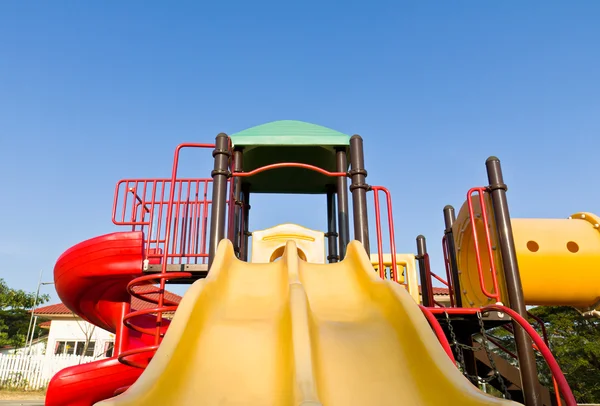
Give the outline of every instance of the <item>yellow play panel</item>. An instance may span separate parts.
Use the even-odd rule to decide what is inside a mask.
[[[288,241],[281,260],[269,263],[246,263],[235,258],[231,242],[223,239],[207,279],[196,281],[183,298],[163,342],[152,361],[136,383],[120,396],[95,404],[100,406],[179,405],[305,405],[349,406],[422,405],[507,405],[516,403],[493,397],[478,390],[461,374],[442,348],[416,303],[404,287],[394,282],[380,279],[362,245],[356,241],[350,242],[345,260],[334,264],[313,264],[300,259],[295,241]]]

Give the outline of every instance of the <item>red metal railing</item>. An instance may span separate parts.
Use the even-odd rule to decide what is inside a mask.
[[[433,287],[432,282],[432,278],[434,278],[440,282],[448,288],[450,300],[451,307],[454,307],[453,291],[450,286],[450,283],[431,271],[430,261],[428,252],[424,255],[425,269],[425,275],[426,273],[425,282],[422,283],[427,283],[429,292],[429,303],[433,303],[435,307],[436,306],[445,308],[446,306],[438,302],[434,298]],[[447,277],[449,281],[451,280],[447,272]]]
[[[447,282],[441,281],[447,286],[449,291],[450,304],[451,308],[455,306],[454,301],[454,295],[456,294],[454,286],[452,282],[451,273],[451,266],[449,249],[447,241],[447,237],[445,234],[442,238],[442,247],[444,262],[446,273]]]
[[[167,280],[192,277],[190,273],[182,272],[167,272],[167,264],[204,263],[208,255],[206,251],[207,239],[207,223],[211,201],[208,198],[210,179],[177,179],[180,151],[187,148],[213,149],[214,144],[185,143],[178,146],[175,151],[171,179],[122,180],[117,184],[113,206],[113,223],[117,225],[129,226],[144,233],[144,266],[151,264],[161,264],[160,273],[145,275],[134,279],[128,284],[127,289],[131,296],[156,305],[151,308],[130,312],[122,317],[125,326],[142,334],[154,336],[154,345],[129,350],[119,353],[118,358],[122,363],[136,367],[145,368],[157,349],[166,331],[167,325],[163,321],[163,314],[177,310],[178,304],[165,298],[165,286]],[[156,315],[155,323],[142,323],[143,318],[150,315]],[[147,285],[158,285],[158,287],[140,292],[135,288]]]
[[[399,282],[399,279],[396,260],[396,251],[394,225],[393,219],[391,194],[387,188],[380,186],[370,186],[373,192],[375,213],[376,229],[377,247],[380,277],[384,279],[386,278],[386,270],[384,266],[382,238],[381,213],[379,194],[380,191],[384,193],[386,197],[387,216],[388,224],[388,229],[390,241],[391,264],[390,273],[390,279]],[[404,283],[408,283],[406,279]]]
[[[578,406],[565,377],[550,350],[544,341],[526,319],[513,310],[505,306],[497,304],[491,304],[478,309],[472,308],[460,308],[446,309],[428,308],[434,314],[444,314],[442,313],[461,315],[482,313],[488,311],[499,311],[505,313],[520,325],[527,333],[530,337],[549,367],[552,375],[556,383],[556,392],[562,394],[566,402],[567,406]]]
[[[286,168],[301,168],[311,170],[322,174],[326,176],[333,177],[346,177],[348,176],[346,172],[331,172],[316,166],[308,164],[299,163],[291,162],[281,163],[272,164],[257,168],[251,171],[247,172],[234,172],[231,176],[238,177],[250,177],[259,173],[275,169]]]
[[[545,343],[549,348],[550,346],[546,328],[544,322],[540,318],[529,312],[527,312],[528,317],[534,320],[539,326],[542,333],[542,337]],[[554,389],[557,403],[557,406],[561,406],[561,400],[557,382],[554,376],[552,376],[553,384]],[[510,356],[515,359],[517,359],[517,355],[511,352],[507,349],[498,344],[494,343],[496,345]],[[508,324],[502,327],[507,330],[514,335],[512,325]],[[534,344],[533,345],[534,349],[539,352],[539,348]]]
[[[472,231],[480,286],[481,290],[487,297],[495,299],[497,303],[500,302],[500,293],[499,291],[492,245],[486,208],[485,195],[487,188],[481,187],[476,187],[469,190],[467,194],[467,198],[470,222]],[[487,247],[487,252],[489,260],[493,287],[494,292],[489,292],[486,287],[484,278],[477,230],[473,205],[471,198],[476,192],[478,193],[480,206],[481,206],[481,217],[485,234],[485,240]]]
[[[174,183],[169,179],[126,179],[117,182],[113,206],[113,223],[122,226],[131,226],[133,231],[139,230],[144,233],[144,259],[152,263],[204,263],[208,255],[206,248],[207,244],[206,233],[211,202],[208,197],[212,179],[177,179]],[[166,195],[170,194],[172,189],[175,196],[171,202]]]
[[[446,353],[453,362],[455,362],[455,360],[451,347],[447,338],[439,322],[430,309],[422,305],[419,306],[424,315],[427,319],[429,323],[441,344]]]
[[[428,293],[429,303],[433,305],[433,306],[437,305],[441,307],[445,307],[434,300],[434,297],[432,281],[432,274],[433,274],[431,270],[429,254],[425,252],[424,256],[425,272],[426,275],[425,280],[422,284],[427,284],[428,289]]]

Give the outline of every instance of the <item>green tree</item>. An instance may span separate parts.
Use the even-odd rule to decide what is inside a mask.
[[[562,307],[538,307],[529,311],[543,320],[546,326],[549,338],[550,347],[568,382],[578,403],[600,403],[600,319],[586,319],[572,307]],[[552,383],[550,373],[545,363],[541,358],[539,362],[541,379],[543,384],[551,387]]]
[[[20,290],[10,288],[3,279],[0,279],[0,346],[7,345],[11,345],[17,347],[24,345],[26,340],[27,331],[29,327],[30,315],[30,311],[35,305],[35,293],[31,293]],[[37,304],[39,305],[47,302],[50,298],[48,294],[38,295]],[[39,335],[39,327],[35,325],[36,329],[35,335]],[[43,322],[38,319],[38,322]]]
[[[600,319],[586,319],[572,307],[562,306],[541,306],[529,310],[532,314],[538,317],[543,321],[547,331],[550,348],[569,384],[578,403],[600,403]],[[540,382],[548,388],[553,388],[552,377],[544,359],[537,353],[537,360]],[[500,328],[490,331],[506,348],[516,353],[513,336]],[[514,360],[501,351],[495,351],[514,364]]]

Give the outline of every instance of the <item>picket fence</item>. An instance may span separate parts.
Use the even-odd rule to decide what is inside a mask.
[[[55,356],[14,354],[0,354],[0,389],[5,388],[17,388],[31,390],[35,390],[45,388],[56,373],[64,368],[97,360],[99,358],[91,357],[84,357],[76,355],[59,355]]]

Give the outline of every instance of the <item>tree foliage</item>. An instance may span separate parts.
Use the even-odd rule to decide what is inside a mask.
[[[22,290],[12,289],[7,285],[3,279],[0,279],[0,346],[9,345],[17,347],[21,346],[25,344],[27,332],[31,315],[29,311],[35,306],[35,293],[26,292]],[[46,294],[38,296],[37,305],[45,303],[50,299],[49,295]],[[39,328],[37,325],[35,335],[39,334]]]
[[[569,384],[578,403],[600,403],[600,319],[586,319],[581,314],[571,307],[563,306],[555,306],[551,307],[541,306],[530,310],[531,313],[538,317],[543,321],[547,331],[550,348]],[[541,355],[537,354],[537,363],[541,383],[546,387],[553,388],[552,378],[549,369]],[[490,332],[496,337],[501,340],[503,345],[512,351],[516,352],[514,340],[510,334],[500,328]],[[498,353],[508,359],[505,354],[499,351]]]

